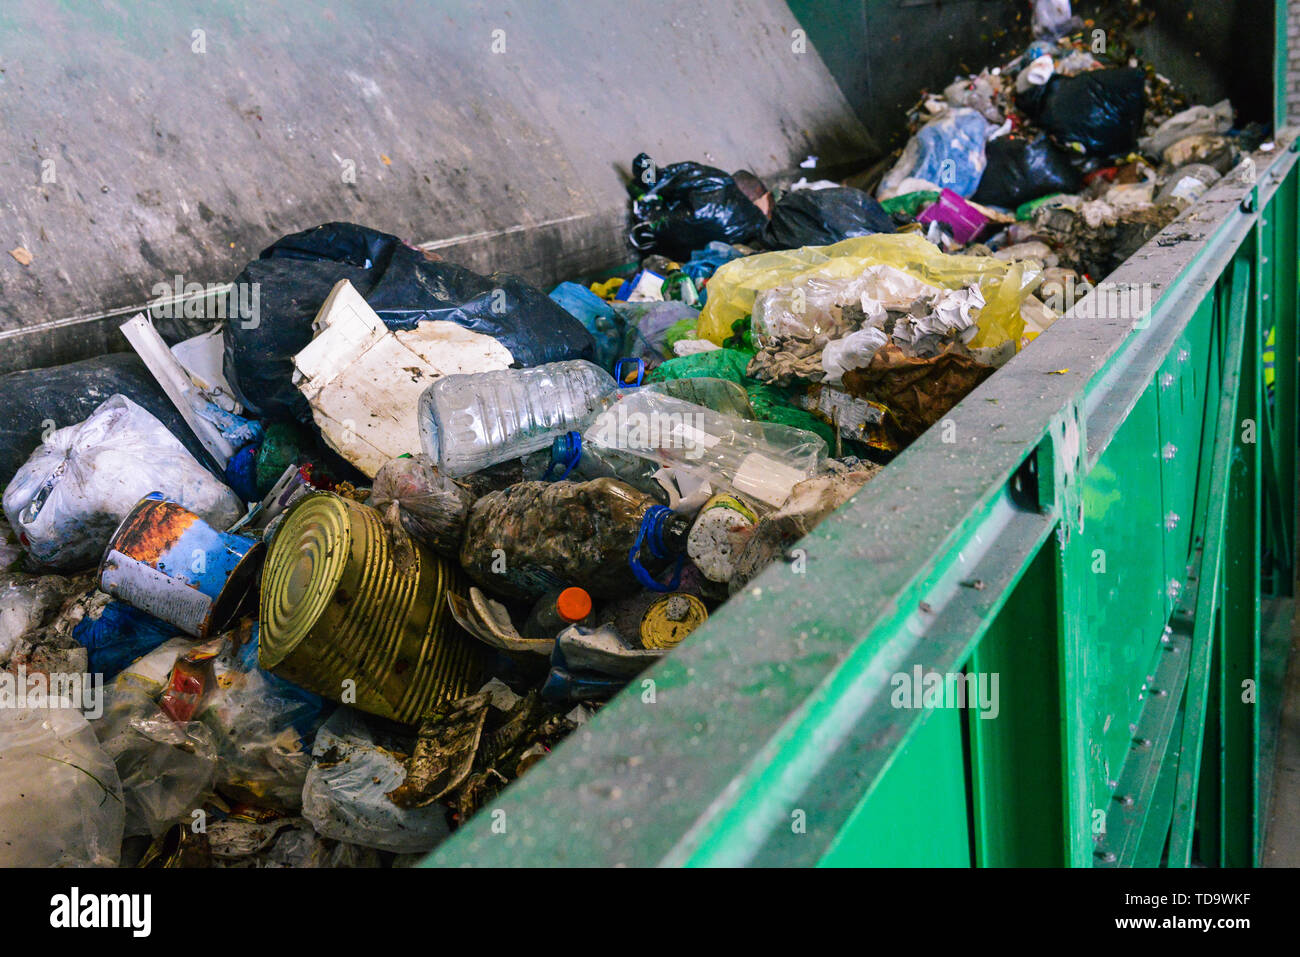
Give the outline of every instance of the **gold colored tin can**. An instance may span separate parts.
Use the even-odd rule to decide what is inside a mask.
[[[370,713],[413,724],[440,705],[472,693],[482,682],[482,652],[449,616],[446,593],[465,594],[465,583],[461,571],[400,531],[387,529],[376,510],[331,493],[317,492],[302,497],[289,508],[271,544],[261,583],[259,662],[262,667],[319,694]]]
[[[642,617],[640,628],[641,646],[646,649],[672,649],[708,619],[707,608],[697,596],[684,593],[675,593],[658,598],[646,611]]]

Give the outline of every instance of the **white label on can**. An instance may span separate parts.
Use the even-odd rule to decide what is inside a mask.
[[[209,597],[196,589],[114,549],[106,557],[100,587],[113,596],[170,624],[195,637],[202,637],[204,624],[208,617],[212,603]]]

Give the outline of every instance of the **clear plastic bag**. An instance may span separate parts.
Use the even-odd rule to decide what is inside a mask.
[[[198,643],[180,638],[168,641],[121,672],[106,693],[107,700],[103,716],[93,726],[104,751],[113,759],[122,787],[126,812],[126,834],[161,836],[175,822],[189,822],[191,813],[212,790],[218,759],[216,746],[210,729],[198,721],[175,722],[160,709],[155,699],[165,688],[175,660],[194,649]]]
[[[113,395],[81,423],[57,430],[21,467],[3,493],[4,515],[32,555],[43,564],[72,571],[97,563],[115,529],[141,498],[155,490],[200,516],[215,528],[226,529],[245,512],[237,494],[212,476],[155,417],[123,395]]]
[[[295,813],[301,805],[302,791],[311,763],[310,748],[324,708],[321,698],[256,667],[256,649],[254,645],[251,669],[233,674],[230,682],[197,717],[212,730],[219,758],[215,784],[226,796]]]
[[[390,460],[375,475],[369,504],[385,514],[394,502],[398,506],[401,525],[407,533],[440,554],[451,556],[457,555],[474,497],[472,493],[440,472],[428,456],[419,454]]]
[[[0,867],[49,867],[116,866],[119,862],[125,817],[122,785],[112,760],[100,746],[91,727],[80,712],[70,708],[0,708]]]
[[[450,833],[445,808],[437,804],[413,809],[401,809],[386,796],[406,780],[403,755],[393,749],[413,742],[397,742],[375,731],[361,714],[349,708],[341,706],[319,731],[313,750],[313,764],[307,775],[302,796],[303,815],[323,837],[397,853],[428,852]]]
[[[834,307],[860,302],[869,316],[889,308],[904,310],[917,298],[935,295],[941,289],[890,266],[866,266],[861,274],[848,278],[825,278],[816,274],[802,276],[790,283],[767,290],[756,297],[753,308],[753,332],[755,343],[761,347],[783,338],[791,337],[814,342],[838,336],[848,331],[835,317]]]

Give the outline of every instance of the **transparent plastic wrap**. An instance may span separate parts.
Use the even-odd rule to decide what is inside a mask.
[[[816,342],[838,337],[850,331],[838,317],[838,307],[859,302],[869,316],[883,309],[905,310],[917,298],[936,294],[941,289],[891,266],[869,265],[858,275],[846,278],[826,278],[815,274],[802,276],[791,283],[772,288],[757,295],[753,307],[753,333],[756,345],[766,346],[778,339],[790,337]]]
[[[818,435],[788,426],[740,419],[645,389],[624,393],[619,400],[597,415],[582,437],[585,444],[651,459],[661,465],[707,473],[716,491],[722,485],[772,507],[780,507],[795,484],[813,474],[827,453],[827,445]]]
[[[55,431],[20,468],[3,493],[4,515],[35,559],[49,566],[72,570],[97,563],[115,529],[142,497],[154,491],[194,512],[215,528],[226,529],[244,513],[243,504],[232,490],[214,478],[154,416],[124,396],[115,395],[99,406],[86,421]]]
[[[311,762],[310,749],[329,706],[318,696],[257,667],[257,631],[237,651],[221,660],[218,667],[224,671],[221,690],[196,717],[212,730],[219,754],[216,785],[227,797],[295,813],[300,808],[303,787]]]
[[[454,556],[458,551],[474,496],[471,492],[442,473],[426,454],[391,459],[375,476],[369,504],[385,514],[394,503],[398,507],[401,525],[412,536],[440,554]]]
[[[77,588],[75,580],[54,575],[38,576],[15,573],[0,573],[0,665],[7,663],[19,640],[25,635],[43,626],[57,614],[65,601]]]
[[[102,749],[91,726],[79,711],[65,707],[0,708],[0,867],[53,867],[114,866],[118,865],[125,820],[122,785],[110,756]]]
[[[218,759],[216,746],[210,729],[198,721],[176,722],[157,705],[157,697],[163,693],[176,660],[198,647],[196,642],[179,638],[166,642],[121,672],[111,687],[107,688],[104,715],[93,724],[104,751],[113,759],[122,788],[126,812],[126,834],[160,836],[178,821],[189,822],[190,814],[211,791]]]
[[[546,448],[555,437],[571,429],[617,388],[612,375],[587,360],[572,360],[524,369],[510,369],[474,374],[446,376],[432,383],[420,398],[419,421],[422,449],[444,475],[457,477]]]
[[[851,280],[864,274],[872,266],[887,266],[931,286],[955,289],[975,283],[985,289],[985,297],[993,310],[992,287],[1002,285],[1012,266],[989,256],[946,255],[918,234],[880,234],[853,238],[828,246],[766,253],[735,260],[720,267],[709,284],[709,297],[696,330],[699,336],[720,345],[732,334],[732,324],[752,314],[758,294],[780,287]],[[983,317],[996,327],[1009,329],[1018,319],[1018,302],[1010,310],[1000,301],[993,313],[986,309]],[[1032,292],[1041,270],[1025,270],[1015,288],[1021,300]]]
[[[398,807],[387,795],[406,781],[406,770],[402,763],[414,741],[399,741],[379,732],[361,713],[341,706],[319,731],[312,753],[313,763],[307,775],[302,794],[303,815],[322,837],[397,853],[428,853],[451,832],[446,820],[446,809],[439,805],[408,809]]]

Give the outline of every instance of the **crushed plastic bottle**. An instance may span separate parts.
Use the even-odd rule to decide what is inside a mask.
[[[555,588],[577,584],[594,597],[614,597],[642,587],[665,590],[655,578],[676,557],[680,569],[691,520],[659,504],[655,499],[616,479],[602,478],[586,482],[524,482],[480,498],[472,510],[460,556],[463,567],[485,590],[509,598],[534,599]]]
[[[709,408],[647,390],[624,392],[617,401],[599,413],[582,436],[584,446],[639,456],[663,465],[707,472],[717,491],[722,485],[775,509],[784,503],[795,485],[812,475],[828,452],[825,441],[815,434],[780,424],[748,421],[719,413]]]
[[[571,360],[523,369],[509,369],[471,374],[445,376],[432,383],[420,397],[419,425],[423,450],[445,476],[463,476],[507,460],[519,458],[547,447],[553,439],[586,419],[599,404],[617,390],[614,379],[605,371],[587,360]]]

